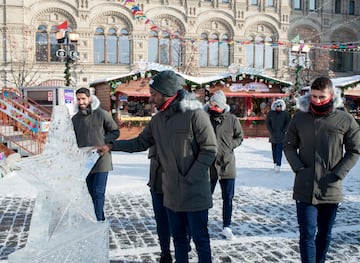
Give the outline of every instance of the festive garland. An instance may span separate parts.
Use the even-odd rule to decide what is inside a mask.
[[[136,0],[117,0],[124,6],[130,8],[133,15],[135,19],[144,20],[145,24],[149,25],[151,30],[156,31],[161,31],[166,33],[173,37],[173,34],[167,30],[162,29],[150,18],[148,18],[136,3]],[[297,35],[293,40],[289,41],[268,42],[262,41],[253,41],[245,40],[247,41],[235,40],[208,40],[208,43],[220,43],[218,44],[226,43],[232,45],[236,44],[241,45],[255,44],[256,45],[268,45],[274,47],[284,47],[288,48],[300,42],[299,35]],[[313,48],[319,48],[327,50],[337,51],[344,52],[360,52],[360,41],[356,41],[352,43],[341,43],[337,44],[329,43],[325,43],[321,44],[317,43],[307,43],[303,45],[310,49]],[[193,42],[201,41],[203,39],[185,38],[184,37],[180,39],[187,40]]]

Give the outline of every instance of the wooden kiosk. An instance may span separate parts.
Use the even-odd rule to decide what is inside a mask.
[[[196,93],[197,97],[200,101],[205,103],[212,94],[218,90],[222,90],[225,94],[232,113],[234,113],[241,121],[245,136],[250,137],[267,137],[268,133],[265,126],[266,113],[270,110],[271,103],[278,98],[284,98],[288,96],[286,92],[292,83],[262,75],[250,70],[238,70],[238,73],[234,74],[228,72],[211,76],[203,77],[195,77],[176,72],[185,79],[185,87],[188,91]],[[144,127],[151,118],[155,108],[148,101],[150,96],[148,83],[151,78],[159,72],[171,68],[162,66],[154,66],[149,64],[144,71],[135,71],[128,74],[96,81],[90,85],[95,88],[95,93],[101,101],[102,107],[112,113],[115,120],[123,127],[131,128],[136,126],[140,128]]]

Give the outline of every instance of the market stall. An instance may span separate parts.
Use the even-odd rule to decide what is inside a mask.
[[[272,102],[278,98],[284,98],[289,95],[285,92],[291,85],[291,83],[277,79],[261,74],[259,70],[246,68],[237,68],[235,72],[228,72],[213,76],[199,78],[182,75],[186,80],[189,86],[196,90],[199,96],[199,99],[205,102],[210,98],[212,94],[219,90],[223,91],[227,98],[227,104],[229,104],[231,112],[235,114],[241,121],[245,136],[252,137],[268,137],[268,132],[265,125],[266,114],[270,109]]]
[[[347,109],[354,117],[356,119],[360,122],[360,75],[356,75],[354,76],[343,78],[339,78],[335,81],[335,85],[343,89],[343,92],[345,100],[345,106]]]
[[[195,92],[197,97],[200,101],[205,103],[213,93],[219,90],[223,90],[227,98],[227,102],[231,108],[231,112],[235,114],[243,124],[244,132],[246,136],[268,136],[265,124],[265,118],[267,113],[270,109],[271,103],[277,98],[282,98],[287,96],[286,92],[287,88],[291,86],[291,83],[263,75],[256,69],[238,67],[235,73],[233,70],[226,72],[204,77],[196,77],[176,72],[180,76],[185,79],[184,88],[191,92]],[[128,74],[93,82],[91,86],[95,88],[96,94],[99,98],[103,106],[108,105],[106,109],[112,112],[115,119],[122,125],[124,125],[124,118],[139,117],[150,117],[154,112],[154,107],[148,101],[150,96],[148,83],[150,79],[160,71],[172,69],[158,64],[150,63],[141,69],[143,70],[138,69]],[[146,124],[146,120],[139,120],[140,123]],[[109,101],[109,93],[110,95],[110,104]]]

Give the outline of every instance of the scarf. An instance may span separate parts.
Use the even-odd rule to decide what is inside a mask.
[[[313,101],[311,101],[310,107],[310,111],[315,115],[326,115],[330,113],[333,109],[334,102],[333,101],[333,95],[332,95],[327,99],[318,103]]]
[[[171,97],[161,106],[159,110],[162,111],[166,110],[171,103],[171,102],[175,100],[178,94],[175,94],[175,95]]]

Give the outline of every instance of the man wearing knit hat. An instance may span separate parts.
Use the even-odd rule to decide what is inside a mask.
[[[188,263],[189,237],[188,230],[195,244],[198,256],[198,263],[211,263],[211,255],[210,240],[208,230],[208,209],[212,207],[212,201],[209,172],[209,168],[215,159],[217,151],[216,138],[208,116],[204,111],[201,103],[196,99],[195,94],[189,93],[182,88],[181,79],[172,71],[162,71],[149,82],[150,90],[150,97],[149,101],[155,105],[159,112],[154,116],[138,137],[128,140],[119,140],[96,148],[101,155],[111,150],[116,151],[137,152],[146,150],[152,146],[156,146],[159,161],[163,169],[162,178],[162,186],[164,201],[164,205],[167,209],[171,233],[174,239],[175,259],[177,263]]]
[[[182,89],[182,81],[181,77],[177,75],[174,71],[167,70],[161,72],[154,77],[154,78],[149,81],[149,86],[153,89],[159,92],[167,97],[171,97],[175,95],[176,94],[178,90]]]
[[[222,216],[223,220],[223,230],[219,233],[227,239],[232,239],[233,235],[231,228],[232,204],[234,195],[236,172],[234,149],[242,143],[243,139],[243,133],[241,125],[237,117],[233,114],[229,112],[230,106],[226,104],[226,96],[220,89],[210,98],[209,102],[205,105],[204,109],[209,113],[211,122],[216,135],[218,148],[218,153],[216,158],[210,169],[211,185],[211,191],[213,194],[218,180],[221,188],[223,203],[223,212]]]

